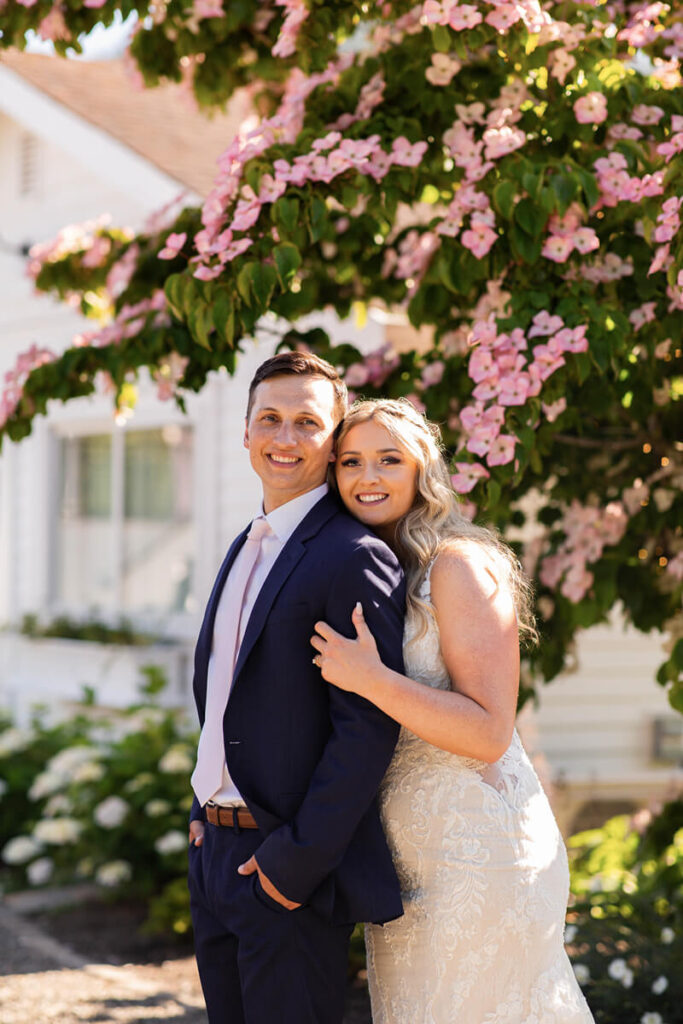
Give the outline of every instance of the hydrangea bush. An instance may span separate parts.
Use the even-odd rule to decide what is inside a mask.
[[[672,1024],[679,1019],[683,993],[683,980],[680,969],[683,953],[683,802],[678,800],[666,805],[656,817],[641,811],[634,818],[616,817],[600,828],[579,834],[570,839],[570,850],[574,851],[572,866],[572,886],[575,900],[565,938],[570,946],[575,972],[599,1024],[622,1024],[626,1020],[642,1024]]]
[[[187,821],[191,800],[189,779],[194,763],[196,736],[180,711],[160,707],[149,692],[160,690],[161,671],[150,666],[142,702],[123,711],[107,712],[88,701],[76,715],[58,726],[46,726],[38,716],[25,731],[4,722],[0,737],[0,850],[5,886],[12,887],[60,882],[91,881],[109,891],[134,895],[151,903],[156,921],[182,932],[189,926],[186,913],[176,919],[165,905],[164,888],[186,874]]]
[[[212,369],[235,366],[235,355],[266,317],[289,345],[309,345],[344,368],[352,391],[407,396],[442,424],[453,459],[453,484],[471,510],[497,525],[518,547],[536,582],[544,636],[532,665],[547,680],[561,670],[577,630],[603,620],[617,603],[640,630],[666,629],[673,639],[658,677],[676,708],[683,709],[683,618],[678,613],[683,581],[680,317],[683,309],[683,93],[680,69],[683,35],[676,5],[625,0],[371,3],[308,0],[236,5],[199,1],[146,7],[129,52],[148,82],[177,77],[183,60],[201,103],[221,103],[238,84],[246,83],[263,118],[231,141],[219,161],[215,186],[200,209],[167,207],[137,237],[101,222],[67,230],[32,252],[29,268],[38,288],[76,303],[99,323],[60,356],[39,345],[22,355],[7,378],[0,414],[1,432],[17,441],[51,398],[66,400],[101,386],[129,402],[132,377],[146,365],[165,399],[201,388]],[[364,316],[369,306],[384,316],[402,316],[431,340],[420,351],[360,353],[352,344],[332,347],[323,331],[297,329],[299,317],[326,308]],[[57,15],[48,0],[18,3],[0,2],[1,44],[21,44],[24,30]],[[58,7],[72,38],[91,14]],[[117,5],[111,1],[94,9],[109,20]]]

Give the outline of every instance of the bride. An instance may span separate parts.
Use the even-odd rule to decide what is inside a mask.
[[[337,446],[336,481],[346,508],[392,547],[404,566],[409,586],[404,643],[405,677],[383,666],[358,604],[352,616],[358,639],[347,639],[320,622],[311,641],[325,681],[369,699],[404,727],[381,791],[383,820],[401,882],[405,916],[384,926],[369,926],[366,933],[373,1024],[590,1024],[593,1020],[563,948],[563,931],[568,893],[568,872],[565,848],[543,790],[514,730],[519,668],[519,634],[534,635],[527,584],[511,552],[493,534],[468,522],[459,511],[439,444],[438,428],[428,424],[405,399],[357,402],[343,422]]]

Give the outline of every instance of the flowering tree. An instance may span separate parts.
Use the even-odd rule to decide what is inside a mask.
[[[220,104],[236,86],[248,85],[263,116],[258,126],[234,138],[220,159],[215,185],[201,209],[166,209],[136,238],[101,223],[66,229],[54,242],[33,249],[29,268],[38,288],[75,301],[100,323],[60,356],[34,347],[8,376],[0,410],[1,432],[19,440],[51,398],[70,399],[106,382],[122,397],[131,375],[148,366],[164,398],[201,388],[210,370],[228,366],[267,313],[287,344],[306,344],[345,368],[347,384],[360,394],[406,395],[441,423],[453,458],[453,484],[467,504],[519,545],[527,569],[535,574],[544,641],[530,659],[546,680],[560,671],[576,630],[603,620],[617,602],[637,629],[672,631],[671,655],[658,672],[674,706],[683,711],[683,628],[679,608],[683,577],[680,483],[681,316],[683,309],[683,88],[683,20],[671,4],[596,0],[391,3],[278,0],[273,4],[172,1],[138,5],[141,18],[128,55],[148,84],[184,75],[201,104]],[[431,347],[400,354],[386,349],[363,356],[351,345],[332,347],[324,332],[296,329],[300,316],[329,307],[343,317],[369,305],[404,314],[411,324],[430,331]],[[2,44],[20,43],[28,26],[64,45],[95,20],[111,20],[118,4],[89,0],[78,10],[47,0],[0,1]]]

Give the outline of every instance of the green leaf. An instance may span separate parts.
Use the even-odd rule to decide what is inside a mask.
[[[255,298],[262,311],[267,309],[272,295],[277,283],[277,272],[274,266],[270,265],[265,265],[253,264],[254,268],[251,284]]]
[[[489,479],[486,486],[487,496],[487,508],[491,509],[496,507],[500,499],[501,493],[501,485],[494,479]]]
[[[514,203],[516,191],[516,185],[513,181],[507,180],[499,183],[495,186],[492,196],[495,209],[506,219],[511,219],[514,207]]]
[[[301,255],[297,247],[290,243],[283,243],[275,247],[273,253],[281,285],[284,289],[300,267],[302,260]]]
[[[252,306],[252,293],[251,284],[253,276],[253,268],[258,265],[250,261],[242,268],[237,277],[237,289],[240,296],[248,306]]]
[[[172,274],[166,281],[164,287],[164,292],[173,312],[179,320],[183,318],[183,294],[185,279],[184,275],[180,274]]]
[[[288,235],[294,232],[298,226],[299,220],[300,203],[298,199],[294,198],[281,197],[275,203],[272,208],[272,218],[280,230],[282,234]]]
[[[445,26],[437,25],[432,30],[432,35],[434,47],[437,52],[448,53],[451,48],[451,35],[449,31]]]
[[[235,316],[232,302],[227,292],[220,292],[215,301],[213,308],[213,322],[220,339],[232,345],[234,337],[235,325]]]
[[[564,214],[576,196],[578,182],[576,178],[563,172],[552,175],[551,182],[551,186],[558,200],[560,215]]]
[[[524,198],[514,207],[514,217],[515,221],[526,233],[532,237],[537,237],[541,232],[544,226],[545,218],[539,214],[539,210],[537,204],[529,198]]]
[[[209,332],[213,326],[212,319],[211,308],[197,304],[191,311],[187,319],[190,332],[195,341],[207,350],[211,350],[211,345],[209,339]]]
[[[327,224],[327,207],[325,201],[316,196],[311,203],[310,222],[310,230],[311,240],[315,242],[319,241],[323,235]]]
[[[520,229],[517,224],[513,224],[508,235],[512,249],[515,255],[523,260],[527,263],[533,263],[539,258],[541,249],[541,243],[539,239],[532,238],[525,232]]]

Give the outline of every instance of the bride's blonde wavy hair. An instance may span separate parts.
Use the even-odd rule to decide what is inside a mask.
[[[428,421],[405,399],[358,400],[351,406],[340,426],[337,441],[337,451],[350,430],[358,424],[373,420],[386,429],[395,441],[417,464],[417,490],[413,506],[399,521],[396,528],[396,551],[406,573],[408,608],[416,612],[420,626],[418,636],[422,636],[428,627],[432,608],[419,594],[428,567],[440,550],[450,542],[461,538],[475,541],[486,548],[497,568],[496,581],[510,587],[516,613],[520,639],[528,643],[536,642],[537,636],[532,608],[532,588],[512,550],[491,530],[473,524],[460,511],[457,498],[452,488],[439,427]]]

